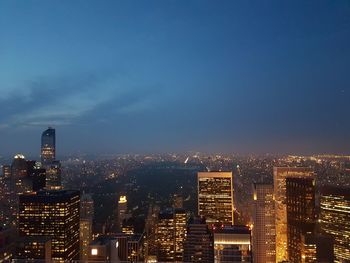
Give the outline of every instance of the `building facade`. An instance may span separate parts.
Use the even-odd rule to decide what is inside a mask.
[[[80,197],[78,191],[67,191],[61,190],[59,191],[41,191],[20,195],[19,200],[19,235],[22,237],[45,236],[51,238],[52,252],[52,259],[57,261],[70,260],[79,260],[79,207]]]
[[[208,226],[203,218],[194,218],[190,220],[190,221],[187,227],[187,232],[184,244],[184,255],[183,262],[193,262],[212,263],[214,260],[214,241],[212,232],[209,230]]]
[[[198,200],[198,213],[200,217],[204,217],[209,225],[234,225],[234,208],[233,185],[233,178],[232,172],[198,172],[197,178]]]
[[[274,183],[275,205],[276,237],[276,262],[287,261],[288,259],[287,231],[287,216],[286,193],[286,177],[299,178],[307,178],[311,177],[314,178],[314,172],[312,168],[302,167],[274,167],[273,172]]]
[[[307,246],[303,245],[303,236],[314,233],[316,221],[315,204],[315,179],[311,178],[288,178],[286,180],[286,191],[287,213],[287,226],[288,248],[288,252],[289,262],[294,263],[302,262],[302,248],[304,247],[305,251],[311,254],[310,250],[305,248],[313,248]],[[315,248],[315,258],[316,256],[316,246]]]
[[[320,223],[321,229],[324,233],[329,235],[333,237],[334,241],[334,250],[335,262],[350,262],[350,188],[333,187],[329,186],[321,189],[320,204]]]
[[[253,198],[254,202],[253,207],[253,239],[254,263],[276,263],[276,246],[275,241],[276,237],[275,220],[274,188],[272,184],[261,184],[255,183],[253,186]]]

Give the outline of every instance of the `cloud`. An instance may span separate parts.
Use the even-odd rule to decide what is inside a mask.
[[[133,80],[127,76],[120,76],[106,72],[105,73],[85,74],[70,76],[48,77],[43,77],[30,81],[25,84],[25,88],[20,87],[12,92],[10,96],[0,99],[0,103],[2,107],[0,114],[0,129],[4,129],[14,127],[45,126],[50,125],[54,126],[67,125],[87,121],[92,122],[99,118],[104,119],[120,114],[128,114],[143,111],[152,107],[152,96],[159,93],[160,89],[157,87],[146,87],[133,82]]]

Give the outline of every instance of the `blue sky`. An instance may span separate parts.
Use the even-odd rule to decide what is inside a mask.
[[[344,1],[93,1],[5,1],[0,2],[0,154],[18,153],[39,154],[40,132],[50,125],[56,128],[58,153],[63,154],[80,152],[97,153],[153,152],[200,150],[198,151],[303,153],[324,152],[350,153],[350,1]]]

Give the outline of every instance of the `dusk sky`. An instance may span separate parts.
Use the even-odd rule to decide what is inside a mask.
[[[187,1],[183,0],[141,1],[12,1],[0,0],[0,155],[12,155],[18,152],[39,156],[41,132],[51,125],[56,129],[58,155],[82,152],[91,153],[138,153],[194,151],[252,153],[350,153],[350,1]]]

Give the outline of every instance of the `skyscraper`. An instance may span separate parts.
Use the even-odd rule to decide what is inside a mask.
[[[216,225],[234,225],[234,213],[233,190],[233,183],[232,172],[198,172],[198,213],[200,217],[205,217],[207,224]]]
[[[320,222],[321,230],[325,233],[332,236],[334,239],[334,250],[335,262],[350,262],[350,189],[348,188],[334,187],[328,186],[321,189],[320,204]]]
[[[303,178],[314,177],[314,173],[313,169],[304,167],[274,167],[273,171],[274,179],[275,206],[276,232],[276,262],[287,261],[288,259],[287,233],[287,216],[286,193],[286,177],[299,178]]]
[[[276,237],[275,220],[274,188],[272,184],[255,183],[253,186],[253,198],[254,202],[253,209],[253,239],[254,263],[276,263],[276,248],[275,239]]]
[[[80,199],[78,191],[62,191],[41,191],[20,195],[19,200],[19,234],[21,237],[46,236],[52,238],[52,259],[57,261],[70,260],[79,260],[79,206]]]
[[[130,214],[128,214],[128,201],[126,197],[126,195],[123,195],[119,196],[117,211],[118,221],[118,228],[120,232],[123,228],[123,224],[124,220],[126,220],[130,218]]]
[[[54,161],[55,160],[56,152],[56,146],[55,129],[54,129],[50,127],[42,133],[41,140],[41,160],[43,164],[50,163]]]
[[[46,188],[49,190],[59,190],[62,188],[61,181],[61,165],[60,161],[55,160],[50,163],[46,163],[44,166],[46,170]]]
[[[158,261],[183,261],[184,242],[186,234],[187,219],[187,215],[184,209],[167,209],[160,212],[158,217],[158,221],[156,229],[157,256]]]
[[[308,254],[311,259],[312,246],[307,246],[303,245],[303,236],[314,233],[316,220],[315,207],[315,180],[312,178],[286,178],[286,191],[287,213],[287,222],[288,252],[289,262],[294,263],[298,263],[302,261],[302,248],[304,247],[304,257]],[[316,259],[316,245],[314,248],[314,256]]]
[[[203,218],[194,218],[190,220],[190,221],[187,227],[187,231],[186,238],[184,244],[184,255],[183,262],[193,262],[212,263],[214,260],[214,244],[213,235],[209,229],[208,226]]]
[[[84,261],[88,259],[88,246],[92,240],[92,228],[94,213],[94,202],[90,194],[83,194],[81,195],[80,204],[80,258],[83,262]]]

